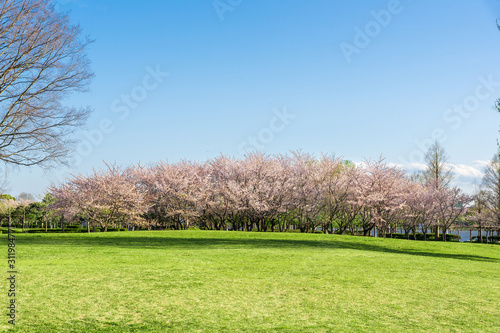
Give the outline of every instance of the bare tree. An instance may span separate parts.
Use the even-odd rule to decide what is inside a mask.
[[[484,199],[487,208],[490,212],[495,221],[495,224],[500,225],[500,149],[493,157],[493,158],[488,165],[485,170],[481,185]]]
[[[428,150],[425,156],[425,160],[428,168],[423,173],[425,179],[428,184],[430,184],[437,189],[441,189],[447,187],[453,178],[450,169],[446,167],[449,157],[437,139],[436,139],[432,145]],[[435,238],[439,238],[439,224],[436,224],[434,228]]]
[[[449,157],[442,146],[440,144],[438,140],[435,140],[431,147],[428,150],[425,155],[425,161],[428,168],[423,173],[426,181],[431,182],[438,188],[447,187],[450,183],[453,178],[451,171],[446,165],[448,163]]]
[[[63,99],[72,93],[85,91],[93,75],[90,71],[89,62],[84,51],[90,40],[80,38],[80,28],[70,24],[67,16],[56,12],[50,2],[42,0],[5,0],[0,3],[0,160],[9,165],[31,166],[29,165],[52,166],[59,163],[68,163],[73,141],[69,135],[84,123],[90,112],[88,108],[77,109],[63,105]]]
[[[35,201],[35,196],[34,198],[33,194],[25,192],[21,192],[18,197],[19,200],[31,201]]]
[[[497,99],[495,102],[495,106],[496,110],[500,113],[500,99]],[[500,143],[498,142],[498,138],[497,140],[497,144],[500,148]],[[499,28],[500,30],[500,27]]]

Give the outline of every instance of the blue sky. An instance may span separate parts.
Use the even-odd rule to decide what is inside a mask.
[[[82,140],[77,148],[74,167],[44,171],[36,167],[13,170],[9,172],[10,191],[14,196],[26,191],[41,196],[49,184],[61,182],[70,173],[87,173],[94,167],[102,167],[105,161],[121,164],[141,163],[146,164],[162,160],[177,161],[181,159],[205,160],[222,153],[242,158],[245,149],[257,148],[267,153],[285,153],[291,149],[300,149],[312,153],[332,153],[357,162],[383,154],[387,161],[411,170],[422,168],[422,158],[428,143],[437,137],[450,156],[450,166],[456,174],[456,183],[470,193],[474,179],[480,179],[482,168],[496,151],[500,117],[493,107],[495,99],[500,98],[500,33],[494,23],[500,16],[500,0],[431,1],[422,0],[378,1],[299,1],[241,0],[155,1],[57,0],[59,10],[70,11],[70,19],[95,41],[87,50],[95,77],[88,93],[69,98],[67,103],[77,106],[90,105],[94,110],[86,128],[77,135]]]

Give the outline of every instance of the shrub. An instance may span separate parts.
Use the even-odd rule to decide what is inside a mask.
[[[495,243],[500,242],[500,236],[489,236],[488,239],[488,243]],[[477,236],[473,236],[472,239],[473,242],[480,242],[479,239],[481,237]],[[486,237],[487,236],[483,235],[483,243],[486,243]]]
[[[86,233],[88,232],[87,228],[83,228],[78,231],[82,233]],[[95,228],[95,232],[101,232],[101,228],[97,227]],[[90,231],[90,232],[94,232],[93,228],[91,226]]]
[[[81,226],[79,225],[67,225],[66,224],[65,229],[81,229]]]
[[[452,234],[447,234],[446,236],[446,240],[449,241],[457,241],[459,240],[458,235]],[[406,239],[406,235],[403,233],[393,233],[391,238],[401,239]],[[436,240],[433,233],[427,233],[426,241],[432,241]],[[416,233],[416,239],[419,240],[424,240],[424,234],[422,233]],[[413,240],[414,238],[413,233],[410,232],[408,238],[408,239]],[[442,242],[442,234],[439,235],[441,236],[437,239]],[[386,238],[390,238],[390,234],[386,234]]]
[[[54,228],[50,229],[51,228],[47,229],[47,232],[50,233],[55,233],[62,232],[62,229],[60,228]]]
[[[86,229],[82,229],[81,228],[77,229],[65,229],[65,233],[78,233],[82,231],[80,230],[85,230],[86,232]]]
[[[39,228],[34,228],[32,229],[28,229],[24,231],[27,233],[38,233],[45,232],[45,229]]]
[[[22,231],[22,229],[12,228],[11,227],[11,232],[14,233],[18,233]],[[7,234],[9,229],[7,228],[2,228],[0,229],[3,233]]]

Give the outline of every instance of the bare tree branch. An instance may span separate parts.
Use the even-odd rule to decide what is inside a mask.
[[[85,53],[86,46],[91,42],[88,38],[80,39],[80,28],[70,24],[67,16],[56,12],[53,6],[41,0],[5,0],[0,7],[0,159],[7,164],[24,166],[37,165],[48,167],[62,163],[66,165],[74,143],[70,136],[76,129],[84,124],[90,112],[89,108],[76,109],[63,104],[63,99],[73,93],[86,91],[93,75],[90,71],[90,65]]]

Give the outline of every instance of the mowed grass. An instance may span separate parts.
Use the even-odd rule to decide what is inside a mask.
[[[495,245],[412,241],[315,234],[190,231],[150,231],[85,234],[17,234],[17,301],[19,305],[15,331],[26,332],[500,332],[500,246]],[[7,297],[6,278],[2,278],[2,307],[6,313]],[[8,330],[7,317],[2,316],[0,330]],[[6,235],[2,235],[1,249],[7,254]],[[7,276],[6,259],[2,275]]]

